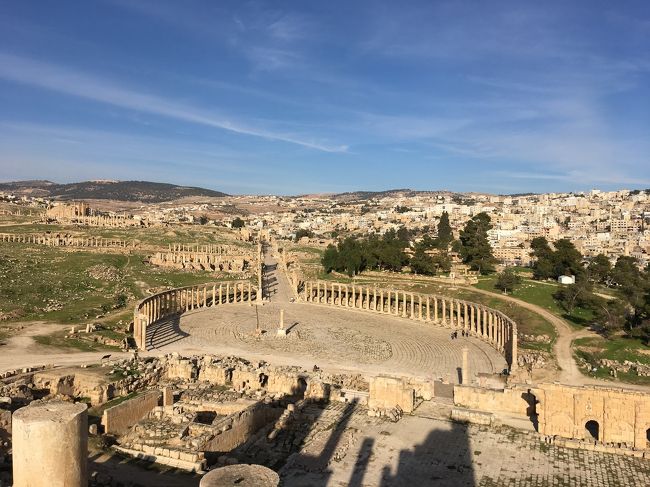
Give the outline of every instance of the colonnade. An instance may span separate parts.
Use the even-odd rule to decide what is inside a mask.
[[[88,237],[84,236],[57,235],[49,234],[12,234],[4,233],[0,235],[0,242],[30,243],[51,246],[93,247],[100,248],[118,247],[119,248],[135,248],[138,244],[134,241],[128,241],[116,239],[110,239],[92,236]]]
[[[456,330],[463,331],[488,343],[499,352],[503,354],[512,371],[517,368],[517,324],[503,313],[480,304],[436,295],[422,294],[406,291],[324,281],[308,281],[303,284],[303,290],[299,296],[306,302],[331,305],[392,315],[413,320],[438,324]]]
[[[146,339],[148,326],[168,317],[185,313],[192,310],[228,304],[241,303],[252,304],[257,297],[258,288],[253,286],[250,281],[229,281],[227,282],[211,283],[168,290],[155,294],[144,299],[137,304],[134,311],[134,338],[138,349],[146,351],[147,347]]]
[[[241,255],[237,256],[204,252],[180,251],[171,251],[169,252],[158,252],[150,258],[150,262],[155,265],[176,267],[183,268],[195,268],[209,270],[222,270],[243,271],[248,268],[250,257]]]
[[[168,245],[168,250],[171,252],[180,252],[203,253],[221,255],[225,255],[233,252],[237,253],[241,252],[241,247],[229,245],[220,245],[216,244],[202,245],[193,245],[173,243]]]
[[[105,216],[74,216],[68,217],[48,216],[44,217],[46,222],[51,222],[76,224],[89,226],[108,227],[129,227],[140,226],[144,224],[143,220],[124,216]]]

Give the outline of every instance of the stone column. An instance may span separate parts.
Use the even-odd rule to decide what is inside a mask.
[[[510,332],[511,334],[510,338],[511,342],[511,357],[510,370],[511,372],[516,370],[518,365],[517,361],[518,353],[518,346],[517,327],[516,323],[512,322],[511,324],[511,328]]]
[[[415,306],[414,293],[410,293],[410,299],[411,303],[410,310],[410,319],[414,319],[415,317]]]
[[[463,328],[466,332],[467,331],[469,323],[468,316],[468,306],[466,302],[463,302]]]
[[[446,324],[447,320],[446,319],[446,301],[443,297],[441,300],[442,304],[442,324]]]
[[[483,317],[482,322],[483,324],[481,336],[485,337],[487,336],[488,320],[488,313],[487,309],[483,309]]]
[[[405,291],[403,291],[402,294],[403,309],[402,310],[402,317],[407,317],[407,295]]]
[[[430,296],[427,295],[426,302],[426,320],[429,321],[430,321],[431,317],[430,312]]]
[[[73,403],[58,401],[46,402],[48,403],[30,405],[16,411],[12,418],[13,468],[13,487],[44,487],[48,486],[75,487],[87,487],[88,483],[87,473],[88,433],[87,406],[82,403]]]
[[[463,385],[469,385],[469,381],[468,348],[463,346],[462,353],[462,360],[461,377],[461,381]]]
[[[174,399],[173,388],[169,386],[165,386],[162,391],[163,395],[163,406],[172,406],[174,403]]]
[[[438,301],[437,297],[434,296],[434,321],[437,322],[438,322]]]
[[[282,337],[286,336],[286,330],[284,327],[284,309],[280,309],[280,319],[279,326],[277,330],[277,336]]]

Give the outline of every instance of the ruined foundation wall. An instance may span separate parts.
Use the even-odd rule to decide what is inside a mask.
[[[462,386],[456,385],[454,388],[454,405],[466,408],[496,413],[507,413],[525,416],[529,411],[530,403],[525,399],[528,398],[528,389],[521,388],[517,388],[498,390],[469,386]]]
[[[278,419],[284,410],[279,408],[257,403],[226,418],[216,426],[220,427],[221,433],[217,435],[205,445],[204,450],[212,453],[228,452],[241,445],[260,429],[266,425]]]
[[[105,410],[103,414],[102,421],[106,434],[124,433],[132,426],[140,420],[154,408],[158,405],[161,395],[159,390],[150,391]]]
[[[390,377],[375,377],[370,380],[369,385],[369,390],[368,407],[371,409],[389,409],[398,406],[406,413],[412,412],[414,408],[415,394],[415,390],[407,385],[403,380]]]

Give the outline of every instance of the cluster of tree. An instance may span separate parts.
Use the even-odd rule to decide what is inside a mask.
[[[492,228],[490,217],[486,213],[481,212],[470,219],[460,233],[460,245],[456,246],[461,256],[464,263],[468,264],[471,270],[478,271],[482,274],[494,273],[496,260],[493,255],[491,247],[488,240],[488,236],[487,232]]]
[[[555,251],[551,249],[545,238],[541,237],[532,240],[531,247],[537,260],[533,267],[533,276],[537,279],[556,278],[561,275],[574,275],[576,279],[575,284],[561,287],[553,296],[564,310],[570,313],[577,307],[591,309],[594,313],[596,323],[601,326],[604,332],[609,334],[624,330],[630,335],[643,339],[647,343],[650,339],[650,269],[640,270],[636,259],[629,256],[620,256],[613,267],[606,255],[598,255],[585,264],[580,253],[571,242],[565,239],[554,242]],[[594,292],[594,287],[599,284],[616,290],[616,298],[608,299]]]
[[[314,234],[311,230],[303,229],[298,229],[295,235],[295,241],[299,241],[301,238],[305,237],[309,238],[313,238]]]
[[[236,217],[231,223],[231,227],[234,228],[242,228],[245,226],[245,222],[240,217]]]
[[[395,211],[398,213],[406,213],[412,211],[412,208],[411,208],[407,206],[401,206],[399,205],[395,207]]]
[[[353,276],[367,269],[401,271],[402,267],[408,263],[408,257],[404,251],[409,245],[409,233],[404,227],[397,231],[388,231],[382,237],[372,236],[366,239],[358,239],[354,237],[348,237],[339,242],[337,246],[329,245],[322,256],[322,264],[326,272],[337,271]]]
[[[551,278],[556,279],[562,275],[571,275],[576,276],[577,281],[583,277],[584,269],[582,262],[582,255],[568,239],[561,239],[555,242],[554,246],[556,250],[552,250],[546,238],[542,237],[537,237],[532,240],[531,244],[532,256],[537,259],[533,266],[533,277],[536,279],[547,279]]]
[[[452,262],[449,253],[450,246],[462,255],[463,260],[473,269],[485,273],[494,271],[494,259],[487,238],[487,231],[491,228],[489,215],[482,213],[477,215],[468,222],[461,234],[460,241],[454,241],[448,213],[444,211],[438,224],[435,238],[427,232],[417,243],[411,244],[412,233],[403,227],[396,231],[389,231],[381,237],[373,236],[363,239],[349,237],[339,242],[337,246],[329,245],[322,258],[322,264],[326,272],[337,271],[353,276],[366,269],[386,270],[400,272],[404,266],[409,265],[412,273],[430,275],[450,271]]]

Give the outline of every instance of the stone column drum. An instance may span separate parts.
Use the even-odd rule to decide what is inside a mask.
[[[80,403],[72,403],[60,401],[55,401],[47,403],[32,405],[19,409],[13,414],[12,423],[13,463],[13,487],[87,487],[88,483],[87,477],[88,433],[87,405]]]

